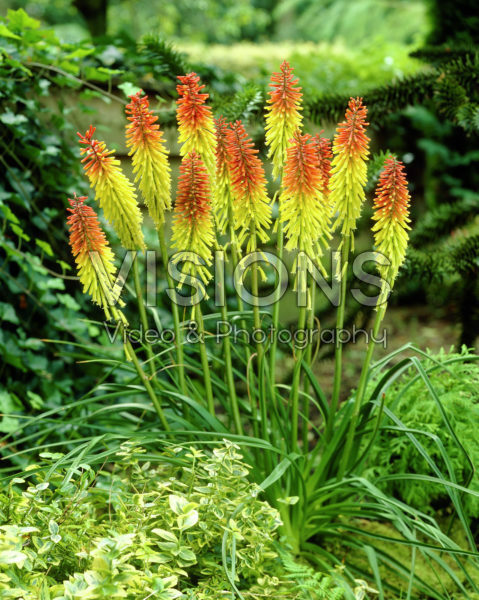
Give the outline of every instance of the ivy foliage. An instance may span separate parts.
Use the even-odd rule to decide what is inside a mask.
[[[68,46],[62,47],[51,31],[40,29],[39,22],[31,18],[22,10],[10,11],[0,26],[1,47],[0,54],[0,162],[2,173],[0,181],[0,279],[2,287],[0,349],[3,358],[0,379],[6,390],[0,393],[0,413],[28,412],[34,414],[43,407],[53,407],[71,395],[73,387],[72,363],[60,359],[46,339],[70,339],[92,333],[93,329],[80,322],[83,301],[71,286],[70,257],[65,230],[63,225],[67,195],[84,190],[76,153],[72,150],[70,139],[75,133],[68,119],[68,111],[60,94],[56,99],[50,94],[53,86],[73,87],[83,53]],[[5,417],[0,423],[0,432],[15,431],[16,419]],[[83,380],[79,377],[75,383],[81,389]],[[61,66],[64,76],[52,68]]]
[[[254,84],[248,84],[234,94],[229,96],[225,96],[216,103],[215,108],[215,112],[224,116],[227,121],[233,122],[240,120],[247,123],[256,120],[262,120],[265,101],[265,95],[260,87]]]
[[[192,447],[187,449],[175,448],[146,461],[145,450],[127,441],[121,446],[113,463],[98,469],[79,461],[69,466],[60,454],[44,454],[40,465],[32,465],[19,477],[14,477],[0,497],[0,592],[1,598],[68,600],[110,598],[144,599],[149,596],[163,600],[179,598],[202,600],[230,597],[232,587],[249,598],[277,597],[287,599],[342,598],[342,591],[330,576],[307,570],[306,576],[322,593],[310,595],[305,580],[305,572],[294,560],[289,551],[278,543],[279,513],[260,498],[261,489],[247,481],[248,470],[236,446],[228,442],[207,453]]]
[[[452,476],[444,457],[447,456],[458,484],[469,488],[479,494],[479,477],[473,470],[472,465],[477,465],[479,460],[479,444],[477,436],[479,425],[479,364],[468,359],[468,353],[464,349],[462,354],[447,354],[443,352],[430,357],[428,376],[440,403],[439,404],[413,367],[391,385],[385,394],[385,405],[399,421],[401,425],[387,417],[371,451],[370,456],[374,458],[374,465],[370,464],[367,472],[384,491],[397,497],[409,505],[432,514],[438,508],[448,509],[449,497],[444,486],[420,479],[393,477],[397,475],[411,474],[438,477],[422,452],[413,444],[404,430],[419,432],[415,436],[425,452],[450,482]],[[463,493],[462,500],[466,515],[471,519],[479,519],[479,496]],[[446,419],[456,436],[456,441],[448,429]],[[381,484],[380,477],[392,477]],[[376,383],[371,382],[371,392]]]

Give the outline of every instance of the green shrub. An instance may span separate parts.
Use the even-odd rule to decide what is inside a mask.
[[[78,462],[69,467],[60,455],[46,454],[55,464],[49,470],[32,465],[20,478],[14,478],[0,497],[0,597],[5,598],[73,600],[79,598],[141,598],[152,597],[164,600],[182,597],[198,600],[231,597],[230,577],[236,588],[254,598],[274,596],[280,598],[342,598],[341,590],[333,585],[332,580],[294,562],[289,552],[278,544],[276,531],[280,523],[279,513],[258,497],[261,489],[247,481],[248,471],[236,446],[227,442],[209,454],[193,448],[185,449],[177,448],[156,457],[157,464],[139,458],[145,451],[128,442],[119,449],[114,465],[104,466],[95,472],[91,465]],[[316,585],[316,595],[310,595],[312,583]]]
[[[468,486],[475,492],[479,492],[479,478],[476,472],[472,477],[472,465],[479,465],[479,444],[477,434],[479,426],[479,364],[468,361],[468,354],[441,354],[430,357],[428,373],[431,383],[444,410],[445,419],[437,402],[416,369],[412,368],[389,387],[385,395],[385,405],[399,421],[401,425],[386,417],[385,429],[381,429],[370,455],[372,461],[368,470],[369,475],[376,477],[401,475],[407,473],[420,475],[437,476],[432,467],[402,429],[421,430],[421,433],[414,433],[415,438],[447,479],[452,480],[441,448],[442,444],[451,464],[458,484]],[[443,485],[416,479],[396,479],[392,478],[380,484],[387,493],[394,494],[409,505],[428,512],[449,505],[448,492]],[[464,493],[461,498],[465,512],[471,518],[479,518],[479,497]],[[457,437],[459,445],[449,431],[446,418]]]

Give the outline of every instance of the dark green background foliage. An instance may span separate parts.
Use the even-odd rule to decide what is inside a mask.
[[[2,174],[0,185],[0,212],[2,219],[2,233],[0,251],[2,289],[0,347],[2,355],[1,379],[9,392],[2,392],[0,411],[9,413],[19,410],[33,413],[41,408],[56,405],[73,393],[71,361],[55,355],[55,349],[40,338],[68,338],[87,335],[87,328],[79,320],[82,302],[76,283],[62,278],[62,274],[73,274],[64,221],[67,195],[83,190],[77,154],[70,143],[74,132],[69,124],[61,96],[52,109],[46,107],[53,81],[35,63],[39,61],[47,64],[57,61],[58,42],[51,32],[38,29],[39,24],[22,12],[10,13],[8,28],[1,24],[3,39],[0,67],[0,159]],[[57,76],[54,82],[68,89],[72,84],[71,79]],[[4,432],[15,428],[15,421],[3,420],[0,429]],[[65,66],[73,70],[78,59],[65,60]],[[83,375],[74,383],[82,390]]]
[[[459,0],[455,2],[428,0],[429,12],[431,20],[431,30],[427,37],[427,41],[434,45],[450,43],[451,44],[470,44],[477,45],[479,42],[479,16],[475,4],[469,0]]]
[[[419,0],[404,0],[395,4],[378,0],[358,0],[352,3],[347,0],[225,0],[221,2],[215,0],[179,0],[175,2],[149,2],[145,0],[83,0],[65,1],[37,0],[33,3],[22,0],[10,0],[8,5],[13,8],[27,8],[38,18],[54,26],[65,35],[86,37],[87,33],[96,38],[126,32],[136,37],[157,29],[164,37],[211,43],[230,43],[241,40],[264,41],[272,39],[299,39],[331,41],[339,37],[360,45],[369,37],[394,39],[410,43],[424,30],[426,10],[424,3]]]
[[[430,380],[444,410],[445,418],[438,404],[425,383],[413,367],[399,378],[385,393],[385,405],[401,423],[384,416],[384,425],[371,451],[371,463],[365,473],[373,477],[379,487],[410,505],[427,512],[443,509],[446,516],[449,512],[450,498],[443,486],[423,480],[399,479],[394,476],[411,473],[418,475],[438,476],[419,449],[415,447],[402,429],[425,432],[414,434],[422,448],[443,474],[450,479],[474,491],[479,493],[479,477],[473,470],[479,463],[479,442],[477,434],[479,427],[479,363],[467,360],[467,352],[461,355],[443,354],[432,356],[427,366]],[[479,497],[464,493],[462,499],[465,512],[470,519],[479,524]],[[449,473],[442,445],[453,469],[453,476]],[[384,476],[393,476],[391,480],[381,484],[379,479]],[[457,441],[448,430],[446,418],[457,437]]]
[[[450,306],[450,313],[457,315],[462,331],[459,343],[473,347],[479,333],[479,227],[479,173],[476,167],[479,157],[479,61],[477,17],[472,14],[473,6],[467,2],[460,6],[453,2],[430,2],[432,26],[429,44],[412,54],[424,62],[426,68],[397,81],[366,91],[363,96],[378,140],[405,161],[412,194],[413,229],[405,267],[401,271],[397,286],[402,302],[427,302],[431,305]],[[310,118],[319,123],[323,118],[340,119],[347,96],[319,94],[308,103]]]

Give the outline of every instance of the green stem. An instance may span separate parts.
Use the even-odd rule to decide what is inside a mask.
[[[144,372],[139,362],[135,352],[127,336],[125,336],[125,344],[128,356],[130,357],[140,378],[140,379],[146,390],[148,395],[152,402],[163,426],[166,431],[170,431],[170,428],[160,403],[147,376]],[[111,311],[114,318],[117,322],[121,324],[121,329],[123,335],[124,329],[123,321],[115,307],[111,307]]]
[[[280,298],[282,281],[281,280],[281,270],[280,268],[276,275],[275,282],[276,285],[274,301],[272,319],[273,337],[270,349],[270,374],[272,397],[273,402],[275,399],[275,384],[277,339],[277,335],[279,326],[279,320]],[[277,246],[277,255],[280,262],[281,263],[283,256],[283,249],[284,241],[283,226],[282,222],[278,219]]]
[[[335,417],[338,408],[341,384],[342,368],[342,345],[339,341],[339,332],[343,329],[344,323],[345,306],[346,300],[347,272],[350,244],[350,236],[346,236],[343,240],[340,269],[341,298],[337,313],[336,331],[335,340],[336,345],[335,352],[335,364],[332,399],[331,400],[330,412],[325,434],[326,440],[331,439],[332,430]]]
[[[177,369],[179,380],[179,387],[182,394],[186,396],[187,394],[186,383],[184,371],[184,357],[182,341],[182,332],[180,324],[179,313],[177,304],[172,300],[171,304],[174,327],[176,351]],[[175,286],[168,270],[168,254],[165,233],[165,228],[163,223],[158,229],[158,236],[161,254],[169,288],[175,291]]]
[[[258,367],[257,373],[258,381],[258,389],[260,409],[260,416],[263,439],[269,440],[267,417],[267,411],[265,397],[264,378],[263,374],[264,360],[264,350],[262,342],[256,342],[257,363]],[[256,264],[252,264],[251,285],[253,300],[253,309],[254,329],[257,331],[261,330],[261,319],[260,312],[257,300],[259,296],[259,291],[258,278],[259,270]],[[253,252],[257,250],[256,243],[256,235],[255,228],[253,225],[251,234],[254,238]]]
[[[311,307],[308,312],[307,323],[308,336],[310,336],[311,334],[311,341],[308,337],[308,344],[305,353],[305,360],[308,366],[312,367],[312,353],[313,347],[312,338],[312,333],[315,323],[315,298],[316,286],[313,280],[310,287],[310,297]],[[309,447],[308,432],[308,426],[310,410],[309,391],[309,379],[305,377],[304,386],[303,415],[304,415],[303,438],[303,447],[306,451]]]
[[[138,252],[133,261],[133,269],[134,283],[137,299],[137,303],[141,322],[144,332],[143,339],[146,339],[146,334],[149,328],[147,316],[140,281],[138,263]],[[145,343],[149,364],[152,376],[154,376],[156,372],[154,356],[154,353],[150,344],[149,343]]]
[[[205,335],[205,331],[203,317],[200,302],[195,307],[195,316],[197,323],[199,339],[199,345],[201,361],[203,370],[204,380],[207,402],[208,409],[211,415],[215,416],[215,412],[213,394],[211,381],[210,368],[208,361],[208,358],[206,350]]]
[[[350,423],[345,446],[338,472],[338,480],[343,477],[349,465],[350,457],[351,452],[359,417],[360,410],[365,392],[369,368],[373,354],[379,329],[386,310],[386,302],[376,310],[377,311],[373,328],[373,334],[368,343],[367,353],[364,361],[354,402],[353,409],[350,419]]]
[[[304,353],[304,348],[299,348],[296,357],[296,363],[294,368],[291,395],[291,451],[295,452],[298,448],[299,409],[299,391],[301,375],[301,364]],[[298,331],[304,330],[306,321],[306,307],[300,307],[298,321]]]
[[[278,406],[276,396],[276,362],[277,340],[279,325],[280,302],[282,282],[282,272],[281,268],[282,264],[284,244],[284,237],[283,224],[280,213],[278,214],[277,223],[277,257],[279,260],[278,270],[275,277],[275,291],[272,318],[272,337],[270,349],[269,377],[271,401],[273,409],[272,413],[278,420]],[[280,187],[276,192],[273,198],[273,205],[280,192],[283,174],[281,169],[280,174]],[[279,426],[272,429],[273,434],[281,431]]]
[[[229,220],[230,226],[231,252],[233,264],[233,276],[236,268],[239,263],[240,259],[238,248],[236,235],[234,230],[232,213],[231,211]],[[258,437],[259,434],[257,408],[254,393],[249,395],[250,401],[251,415],[252,419],[254,436]],[[238,307],[239,312],[244,312],[244,306],[242,297],[238,293],[237,297]],[[246,365],[250,364],[250,356],[251,356],[248,345],[245,345],[245,351]],[[240,319],[240,328],[246,331],[246,324],[244,319]]]
[[[233,374],[231,352],[231,342],[228,333],[223,338],[223,345],[226,374],[226,379],[234,422],[236,433],[243,436],[243,431],[237,398],[236,394]],[[223,322],[228,322],[228,314],[225,297],[222,298],[221,314]],[[225,291],[224,278],[224,271],[221,267],[220,272],[220,279],[219,284],[223,292]]]

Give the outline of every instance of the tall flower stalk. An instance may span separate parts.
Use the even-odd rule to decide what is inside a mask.
[[[283,225],[286,240],[285,249],[299,252],[294,264],[295,285],[303,299],[308,297],[307,288],[308,268],[318,264],[324,270],[321,264],[323,249],[327,247],[331,237],[330,226],[330,206],[323,194],[323,180],[321,171],[317,163],[316,148],[309,134],[303,135],[297,131],[289,148],[288,148],[283,180],[283,190],[280,197],[280,221]],[[299,390],[301,375],[301,365],[304,355],[304,349],[300,348],[297,353],[291,392],[291,447],[296,449],[298,442],[299,416]],[[306,324],[306,306],[300,306],[297,329],[304,332]]]
[[[266,143],[269,148],[268,156],[273,162],[273,177],[282,180],[284,166],[286,159],[286,151],[295,132],[301,128],[302,122],[301,88],[297,86],[298,79],[293,76],[293,70],[287,61],[283,61],[280,67],[280,71],[272,74],[270,84],[269,96],[266,109]],[[277,336],[279,325],[279,307],[280,293],[282,282],[280,272],[277,274],[275,283],[277,291],[274,299],[272,320],[273,336],[270,351],[270,371],[272,384],[272,397],[276,397],[274,387],[276,364]],[[279,218],[277,224],[277,253],[279,261],[282,261],[284,244],[283,225]]]
[[[113,284],[113,276],[116,271],[113,261],[114,257],[105,235],[101,228],[97,215],[91,207],[85,204],[86,197],[79,197],[75,195],[74,199],[69,199],[70,206],[67,221],[70,231],[70,244],[77,266],[79,279],[83,286],[83,291],[90,294],[94,302],[102,307],[108,320],[113,317],[123,331],[128,323],[120,310],[116,308],[116,304],[123,305]],[[132,361],[165,429],[170,429],[161,405],[148,378],[142,368],[127,336],[123,336],[125,340],[125,352],[128,359]]]
[[[267,231],[271,223],[271,209],[266,190],[266,182],[263,165],[257,155],[258,151],[254,146],[253,142],[246,132],[241,121],[236,121],[227,132],[227,161],[231,182],[231,187],[234,199],[233,206],[233,222],[240,246],[245,243],[248,254],[258,251],[258,242],[266,242],[269,236]],[[267,415],[265,391],[262,386],[259,391],[261,420],[263,432],[267,437]],[[264,379],[261,375],[264,366],[264,351],[263,346],[260,342],[256,344],[259,380],[263,383]],[[258,281],[259,269],[257,264],[253,264],[251,271],[252,296],[258,299]],[[253,307],[254,327],[258,332],[261,328],[261,320],[258,303],[254,301]],[[252,415],[255,420],[256,406],[255,401],[252,400]]]
[[[171,170],[168,160],[168,152],[164,142],[163,134],[157,122],[158,118],[150,108],[148,98],[140,91],[130,97],[130,102],[126,107],[126,113],[129,123],[126,127],[126,142],[130,152],[135,180],[141,192],[157,231],[161,254],[169,288],[174,290],[174,283],[169,273],[168,266],[168,251],[165,232],[165,213],[171,209]],[[184,369],[183,339],[177,304],[173,302],[172,307],[179,386],[182,393],[187,394]],[[137,270],[133,273],[137,276]]]
[[[375,223],[372,228],[374,235],[376,251],[383,255],[389,264],[378,267],[382,280],[382,286],[376,307],[376,315],[373,327],[373,333],[369,341],[365,360],[363,364],[358,386],[355,396],[345,448],[338,477],[342,477],[350,465],[350,458],[361,407],[364,397],[369,369],[380,327],[386,311],[388,293],[392,288],[399,270],[405,259],[408,241],[410,195],[408,191],[406,178],[403,163],[395,158],[391,157],[386,160],[378,181],[375,195],[373,219]]]
[[[240,250],[233,222],[233,200],[229,170],[227,160],[227,131],[231,125],[221,115],[215,122],[216,148],[216,174],[214,192],[214,202],[218,232],[222,234],[229,233],[233,273],[238,263],[240,258]],[[241,435],[243,431],[233,375],[231,345],[230,336],[226,333],[222,340],[224,351],[226,378],[236,432]],[[223,323],[228,323],[228,312],[225,297],[221,304],[221,314]],[[219,268],[220,275],[219,288],[225,293],[224,268]],[[243,312],[243,299],[238,295],[238,311]],[[245,329],[244,320],[240,326]],[[246,356],[249,360],[249,352]]]
[[[211,278],[211,273],[209,269],[212,263],[212,249],[215,239],[213,215],[211,205],[211,194],[206,167],[200,157],[195,151],[191,151],[182,161],[172,228],[172,242],[179,252],[172,259],[174,263],[184,261],[179,287],[185,282],[188,275],[198,275],[202,282],[202,293],[206,294],[206,285]],[[213,416],[215,411],[209,364],[206,351],[204,323],[200,303],[194,307],[198,328],[200,353],[202,364],[207,402],[209,410]]]
[[[336,328],[336,337],[343,328],[346,296],[347,274],[350,249],[354,249],[354,232],[365,198],[364,188],[367,181],[367,161],[369,154],[369,139],[366,134],[366,120],[367,110],[360,98],[351,98],[346,113],[345,121],[339,123],[333,144],[333,159],[331,164],[330,191],[330,199],[336,219],[334,228],[339,230],[342,237],[340,245],[341,251],[341,261],[339,277],[341,284],[341,297],[337,313]],[[337,343],[335,350],[335,365],[330,417],[326,431],[326,438],[331,437],[333,420],[339,404],[342,370],[342,344]]]
[[[331,142],[328,138],[322,137],[321,132],[313,136],[312,142],[315,153],[316,164],[319,169],[321,177],[321,188],[323,199],[328,204],[330,192],[329,185],[332,155],[331,146]],[[303,414],[304,418],[303,437],[303,448],[308,448],[308,429],[307,425],[309,421],[309,380],[305,378],[304,387],[304,396]],[[314,331],[315,326],[316,286],[314,281],[312,281],[309,289],[310,299],[310,307],[307,317],[307,327],[310,332]],[[305,361],[311,368],[313,361],[313,337],[307,346],[305,354]]]

